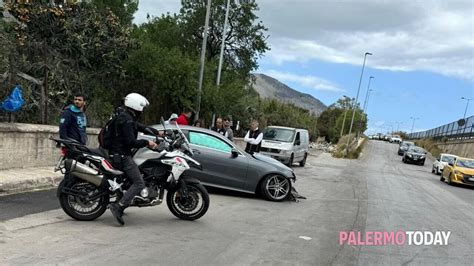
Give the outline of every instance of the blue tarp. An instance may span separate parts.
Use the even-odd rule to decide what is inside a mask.
[[[8,112],[15,112],[21,109],[25,102],[23,98],[23,95],[21,86],[16,86],[13,90],[11,94],[2,102],[0,102],[0,109],[4,110]]]

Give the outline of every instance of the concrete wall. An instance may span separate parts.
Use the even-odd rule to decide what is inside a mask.
[[[40,166],[54,166],[59,157],[59,152],[53,141],[49,140],[50,136],[58,137],[59,128],[56,126],[29,124],[13,123],[0,123],[0,170],[16,168],[22,168]],[[96,148],[98,145],[97,141],[98,129],[88,129],[89,141],[89,145]]]
[[[439,148],[443,150],[444,153],[447,153],[457,155],[463,157],[474,158],[474,139],[470,139],[468,140],[456,140],[444,142],[438,142],[437,144]]]

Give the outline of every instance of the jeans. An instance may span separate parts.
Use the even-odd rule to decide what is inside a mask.
[[[144,187],[145,189],[145,184],[138,167],[133,160],[131,156],[123,156],[122,159],[120,170],[124,172],[129,180],[130,180],[132,184],[130,188],[126,192],[123,196],[119,203],[125,208],[129,206],[135,196],[139,194]]]

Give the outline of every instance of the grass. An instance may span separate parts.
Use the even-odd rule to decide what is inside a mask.
[[[350,136],[348,135],[343,136],[339,141],[336,146],[336,149],[333,151],[332,156],[338,158],[342,158],[355,159],[359,158],[360,155],[365,145],[367,140],[364,138],[360,146],[356,147],[357,143],[354,140],[355,135],[351,134]],[[346,155],[346,149],[349,138],[353,139],[352,140],[351,144],[347,153]]]

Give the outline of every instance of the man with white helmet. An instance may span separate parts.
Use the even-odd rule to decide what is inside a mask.
[[[137,121],[143,110],[149,103],[145,97],[136,93],[129,93],[124,100],[124,111],[119,114],[114,125],[116,131],[110,145],[109,154],[112,160],[112,164],[117,168],[125,172],[132,185],[118,202],[109,204],[109,208],[119,224],[124,225],[123,216],[123,210],[129,206],[133,199],[145,186],[145,184],[138,167],[134,162],[132,158],[132,149],[137,149],[145,147],[156,148],[157,144],[152,141],[142,139],[137,140],[138,132],[150,131],[146,127],[139,123]]]

